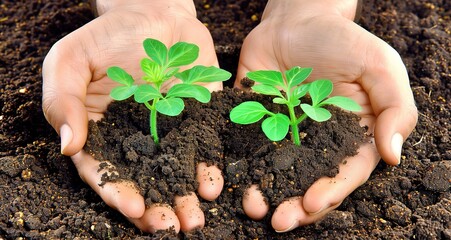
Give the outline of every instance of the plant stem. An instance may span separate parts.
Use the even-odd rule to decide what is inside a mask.
[[[150,126],[151,134],[154,140],[154,142],[158,147],[159,143],[159,139],[157,131],[157,113],[156,109],[150,111]]]
[[[307,114],[303,113],[299,119],[296,119],[294,116],[294,121],[291,122],[293,123],[290,123],[291,128],[292,132],[292,138],[295,145],[300,146],[300,142],[299,131],[298,125],[305,119],[307,118]],[[291,118],[291,114],[290,112],[290,116]]]
[[[297,124],[295,125],[298,125],[304,120],[308,117],[306,113],[303,113],[299,119],[297,119],[295,123]]]
[[[294,108],[295,107],[290,104],[287,104],[290,116],[290,124],[292,135],[292,140],[295,145],[300,146],[300,141],[298,125],[297,120],[295,113]]]
[[[292,141],[293,141],[295,145],[300,146],[300,141],[298,125],[296,124],[291,124],[292,137]]]
[[[159,143],[159,139],[157,129],[157,111],[155,107],[155,105],[157,101],[157,99],[154,99],[152,105],[151,105],[147,102],[145,103],[146,107],[150,110],[150,124],[149,122],[151,135],[153,138],[154,142],[158,147]]]

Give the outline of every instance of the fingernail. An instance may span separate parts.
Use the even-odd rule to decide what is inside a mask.
[[[396,133],[392,136],[391,143],[391,149],[393,154],[397,157],[398,161],[398,166],[400,163],[402,146],[403,144],[403,138],[401,134],[400,133]]]
[[[64,154],[64,151],[67,146],[72,141],[73,135],[72,129],[71,129],[69,125],[65,124],[63,124],[60,129],[61,148],[61,153]]]
[[[291,226],[283,230],[276,230],[276,229],[274,230],[278,233],[290,232],[289,231],[293,230],[298,227],[298,221],[294,221]]]

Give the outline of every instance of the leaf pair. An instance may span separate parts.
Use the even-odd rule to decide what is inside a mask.
[[[294,91],[293,88],[298,86],[304,81],[305,81],[310,74],[312,70],[312,68],[293,67],[285,72],[285,80],[281,72],[272,70],[260,70],[247,73],[247,77],[252,80],[261,84],[253,86],[253,90],[257,92],[267,95],[272,95],[279,96],[280,92],[279,87],[287,93]],[[260,92],[259,89],[267,90],[263,92]]]
[[[230,117],[231,121],[240,124],[250,124],[255,123],[261,120],[265,115],[270,115],[262,123],[262,129],[265,134],[270,140],[275,141],[279,141],[283,139],[287,134],[289,129],[290,123],[290,119],[286,115],[279,113],[273,113],[266,109],[261,103],[254,101],[248,101],[242,103],[236,107],[232,109],[230,113]]]
[[[171,46],[169,50],[167,48],[161,41],[154,39],[149,38],[144,40],[143,45],[145,51],[148,56],[157,64],[163,68],[167,69],[169,68],[183,66],[193,63],[198,57],[199,53],[199,48],[197,45],[184,42],[178,42]]]
[[[335,96],[330,98],[326,98],[333,92],[333,84],[330,80],[324,79],[320,79],[322,80],[317,80],[309,84],[308,92],[312,100],[312,105],[306,103],[300,104],[301,108],[307,116],[318,122],[328,121],[331,117],[331,112],[322,106],[329,105],[334,105],[348,111],[361,111],[361,107],[353,100],[349,98],[341,96]]]

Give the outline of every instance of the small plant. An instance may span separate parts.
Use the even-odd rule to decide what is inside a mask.
[[[211,97],[210,91],[205,87],[195,84],[201,82],[214,82],[227,80],[231,77],[231,73],[219,68],[212,66],[206,66],[198,65],[181,72],[179,67],[193,63],[198,58],[199,52],[199,47],[194,44],[183,42],[177,42],[168,49],[163,43],[155,39],[144,39],[143,46],[145,51],[149,58],[143,58],[140,63],[141,68],[144,73],[143,79],[147,84],[137,85],[132,76],[120,67],[114,66],[107,69],[107,76],[122,85],[112,89],[110,95],[113,99],[118,101],[127,99],[133,95],[136,102],[144,104],[150,111],[150,131],[154,141],[158,146],[159,140],[157,129],[157,112],[169,116],[177,116],[184,110],[184,103],[183,98],[193,98],[202,103],[206,103],[210,101]],[[173,85],[164,95],[161,90],[164,83],[174,77],[182,81],[181,83]]]
[[[266,109],[261,103],[254,101],[243,102],[231,110],[230,115],[231,121],[240,124],[250,124],[260,121],[265,115],[269,115],[262,123],[261,127],[266,136],[273,141],[280,141],[286,136],[291,126],[292,140],[296,145],[300,145],[298,125],[308,117],[318,122],[326,121],[331,118],[331,113],[323,107],[326,105],[335,105],[343,109],[351,111],[360,111],[361,107],[353,100],[349,98],[340,96],[335,96],[327,98],[331,93],[333,89],[333,85],[331,81],[326,79],[321,79],[305,84],[300,84],[312,73],[312,68],[306,68],[294,67],[284,72],[286,73],[284,77],[280,71],[266,70],[261,70],[247,73],[248,78],[261,84],[253,85],[252,89],[257,93],[274,96],[273,102],[277,104],[285,104],[288,108],[289,116],[282,113],[274,113]],[[312,104],[302,103],[300,99],[308,93],[310,95]],[[303,112],[298,118],[295,112],[295,107],[300,106]]]

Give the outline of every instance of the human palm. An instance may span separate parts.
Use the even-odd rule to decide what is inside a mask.
[[[204,225],[203,214],[198,205],[197,195],[193,194],[176,199],[174,206],[176,214],[166,206],[157,206],[145,207],[143,197],[139,195],[131,182],[109,183],[102,187],[98,186],[103,172],[98,172],[99,163],[81,149],[85,143],[87,135],[87,123],[89,119],[100,120],[110,101],[109,92],[117,85],[106,76],[107,67],[119,66],[127,70],[135,79],[140,80],[143,75],[140,68],[140,60],[146,56],[141,42],[147,38],[155,38],[170,46],[179,41],[189,42],[201,46],[199,56],[195,63],[210,66],[217,66],[218,64],[210,34],[203,24],[196,19],[195,12],[182,8],[159,9],[159,5],[147,9],[143,15],[138,8],[131,5],[109,11],[68,35],[56,43],[45,58],[43,69],[43,109],[47,119],[61,136],[62,153],[71,157],[82,179],[90,185],[102,198],[107,204],[118,210],[142,230],[152,232],[159,229],[166,229],[172,226],[185,232]],[[209,200],[215,199],[222,189],[222,183],[218,182],[215,189],[206,189],[200,184],[199,194]],[[220,174],[218,169],[201,164],[197,167],[210,172]],[[221,82],[204,85],[211,90],[218,90],[222,88]],[[199,215],[198,221],[188,221],[189,217]],[[174,82],[169,81],[162,89],[168,89]],[[161,216],[166,214],[168,221],[161,221]],[[185,210],[178,210],[183,205]]]
[[[327,177],[321,178],[310,187],[305,195],[292,198],[282,203],[276,210],[272,218],[272,224],[275,230],[282,232],[291,230],[301,225],[307,225],[319,219],[339,205],[349,194],[366,181],[379,161],[379,152],[388,164],[399,164],[402,142],[409,135],[416,123],[416,112],[406,70],[397,52],[386,43],[348,19],[338,15],[316,16],[305,18],[273,17],[270,13],[247,37],[243,43],[235,86],[241,87],[240,80],[247,72],[264,69],[284,71],[294,66],[312,67],[313,71],[308,80],[312,81],[319,78],[331,79],[335,85],[332,95],[339,95],[352,98],[362,106],[362,111],[357,113],[361,118],[361,125],[368,127],[369,134],[375,134],[375,140],[361,146],[356,156],[348,158],[346,165],[341,164],[339,174],[332,180]],[[254,193],[255,198],[245,198],[242,203],[246,213],[251,217],[257,219],[262,218],[268,210],[250,202],[264,201],[260,193]]]

